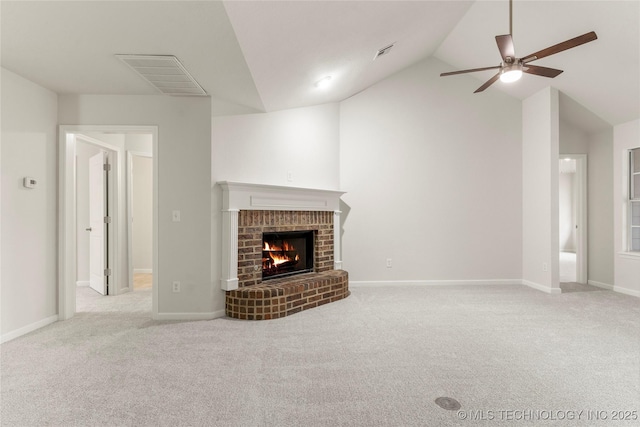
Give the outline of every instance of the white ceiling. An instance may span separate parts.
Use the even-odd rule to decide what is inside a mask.
[[[175,55],[224,112],[271,111],[343,100],[396,72],[431,55],[451,65],[451,70],[500,64],[494,36],[508,33],[508,1],[394,1],[129,1],[1,1],[1,65],[60,94],[155,94],[155,90],[118,60],[114,54],[154,54]],[[640,1],[623,1],[564,1],[514,0],[514,40],[518,57],[595,29],[599,40],[535,62],[540,65],[563,69],[564,73],[552,80],[528,74],[510,86],[498,82],[487,90],[501,90],[521,100],[551,83],[566,95],[563,109],[573,108],[578,123],[583,111],[592,112],[612,125],[640,117]],[[451,79],[477,79],[478,87],[492,76],[491,71],[444,78]],[[332,86],[324,92],[315,88],[314,83],[326,75],[333,75]],[[376,50],[395,42],[392,52],[373,61]]]

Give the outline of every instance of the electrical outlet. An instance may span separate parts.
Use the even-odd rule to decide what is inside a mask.
[[[179,281],[175,281],[174,280],[172,289],[174,293],[179,293],[181,290],[181,283]]]
[[[292,171],[288,171],[287,174],[287,180],[288,182],[292,182],[293,180],[293,173]]]
[[[388,268],[392,268],[392,260],[391,258],[387,258],[386,261],[386,267]]]
[[[180,210],[176,210],[172,211],[172,221],[175,222],[180,222],[181,220],[181,214]]]
[[[543,263],[542,266],[542,270],[545,272],[549,271],[548,270],[548,265],[547,263]]]

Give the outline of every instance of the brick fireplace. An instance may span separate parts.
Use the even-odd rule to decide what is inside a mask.
[[[336,191],[225,182],[220,182],[223,192],[222,274],[220,287],[226,291],[226,311],[228,316],[241,319],[260,320],[279,318],[344,298],[348,296],[348,274],[341,269],[339,230],[340,223],[339,198],[344,193]],[[300,232],[312,233],[313,245],[313,267],[299,274],[264,281],[262,271],[265,258],[263,235],[267,233],[285,233]]]

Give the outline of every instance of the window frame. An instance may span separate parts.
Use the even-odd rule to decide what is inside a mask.
[[[627,251],[632,254],[636,255],[636,254],[640,255],[640,245],[634,249],[633,242],[633,233],[634,229],[640,230],[640,223],[634,225],[633,206],[636,205],[640,206],[640,191],[638,192],[638,196],[634,198],[636,190],[634,183],[635,181],[633,177],[640,176],[640,168],[636,171],[634,164],[636,160],[636,156],[640,157],[640,147],[636,147],[628,150],[628,180],[627,211],[628,224],[626,232],[627,234]]]

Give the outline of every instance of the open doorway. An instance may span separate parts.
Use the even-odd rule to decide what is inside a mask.
[[[559,257],[559,282],[564,283],[570,283],[587,284],[587,190],[586,155],[564,155],[559,161]]]
[[[127,151],[127,191],[128,238],[129,282],[133,291],[143,291],[151,288],[153,281],[153,253],[152,234],[153,212],[153,167],[152,156],[150,152],[134,151]]]
[[[157,160],[151,156],[157,147],[157,126],[68,126],[60,126],[60,142],[59,187],[60,191],[59,210],[59,319],[70,319],[76,313],[78,293],[92,297],[91,304],[106,311],[118,311],[117,305],[110,308],[110,304],[117,304],[118,296],[133,294],[134,285],[129,273],[133,267],[130,262],[129,235],[132,231],[128,225],[128,201],[126,163],[128,151],[135,152],[150,160],[147,168],[151,184],[151,191],[146,195],[150,200],[149,204],[152,214],[146,225],[151,230],[147,252],[151,253],[151,261],[147,259],[145,269],[152,277],[157,265],[157,207],[154,202],[157,198]],[[90,293],[87,284],[91,281],[83,272],[90,270],[85,262],[90,256],[91,251],[85,250],[83,242],[92,228],[80,212],[85,210],[81,187],[86,186],[88,179],[79,168],[84,169],[85,159],[94,156],[96,151],[105,155],[109,163],[108,169],[109,175],[105,200],[108,207],[103,222],[109,226],[105,242],[105,262],[104,275],[106,279],[105,297],[98,292]],[[151,317],[157,317],[157,287],[153,287],[151,280],[147,292],[147,299]]]

